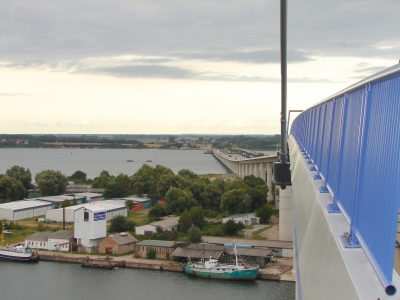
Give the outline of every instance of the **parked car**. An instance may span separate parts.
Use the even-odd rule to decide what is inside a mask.
[[[4,234],[6,235],[10,235],[13,233],[9,230],[4,230]]]

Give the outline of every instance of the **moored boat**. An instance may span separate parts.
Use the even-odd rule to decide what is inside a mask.
[[[189,257],[189,261],[185,269],[186,273],[197,277],[214,279],[229,280],[255,280],[259,270],[259,266],[255,264],[248,264],[241,262],[240,264],[238,261],[238,256],[236,248],[236,244],[234,241],[235,263],[229,264],[221,263],[216,259],[212,259],[211,257],[207,260],[203,259],[199,262],[191,262]]]
[[[20,261],[24,261],[37,262],[40,258],[36,250],[33,250],[28,247],[26,247],[23,245],[16,245],[18,246],[14,246],[12,249],[6,248],[1,248],[0,251],[0,259],[7,260]]]

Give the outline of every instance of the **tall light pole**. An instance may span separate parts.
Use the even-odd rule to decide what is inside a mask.
[[[288,186],[292,185],[291,183],[290,164],[288,163],[287,140],[287,122],[286,118],[287,108],[287,0],[280,0],[280,45],[281,67],[281,116],[280,120],[281,124],[281,140],[280,149],[278,153],[278,162],[273,163],[273,180],[274,184],[279,186],[284,189]]]

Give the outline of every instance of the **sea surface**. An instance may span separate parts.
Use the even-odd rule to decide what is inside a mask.
[[[129,299],[148,300],[160,299],[189,300],[207,299],[228,300],[267,299],[295,299],[295,284],[291,282],[284,282],[257,280],[253,282],[240,282],[218,281],[191,277],[183,273],[153,270],[133,269],[103,270],[82,268],[79,264],[40,261],[36,263],[27,263],[4,261],[0,261],[0,268],[1,278],[0,283],[1,299],[15,300],[19,299],[50,300],[78,300],[82,299],[89,300]]]
[[[93,178],[98,176],[102,170],[106,170],[112,175],[118,175],[120,172],[132,176],[144,163],[154,167],[158,164],[168,167],[176,174],[183,169],[188,169],[198,174],[224,174],[227,172],[224,166],[210,154],[203,154],[203,150],[169,150],[147,149],[54,149],[34,148],[20,149],[11,148],[7,149],[0,149],[0,173],[4,174],[6,170],[15,165],[30,169],[33,179],[38,172],[45,170],[54,170],[61,171],[64,175],[69,176],[78,170],[85,172],[88,178]],[[128,160],[133,160],[133,162],[128,162]]]

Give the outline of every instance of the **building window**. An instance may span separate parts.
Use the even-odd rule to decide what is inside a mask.
[[[84,221],[89,221],[89,212],[84,212]]]
[[[42,246],[42,242],[40,242],[40,246]]]

